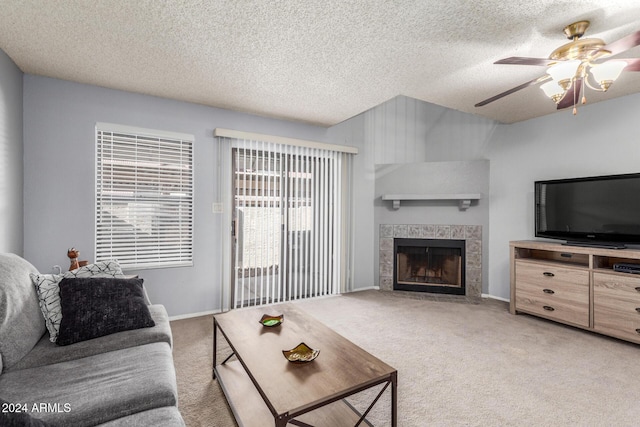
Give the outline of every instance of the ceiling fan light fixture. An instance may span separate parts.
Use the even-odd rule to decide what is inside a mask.
[[[595,65],[590,68],[590,71],[596,81],[600,86],[603,91],[606,91],[611,85],[620,75],[622,71],[627,65],[626,61],[613,60],[601,64]]]
[[[582,38],[590,24],[587,20],[576,22],[565,27],[564,32],[570,42],[563,45],[554,50],[547,58],[510,57],[497,60],[494,64],[503,64],[547,66],[546,74],[502,92],[476,104],[475,107],[481,107],[509,95],[533,85],[541,84],[544,93],[556,103],[558,111],[572,106],[576,115],[578,102],[582,94],[582,104],[586,103],[586,89],[602,92],[606,92],[625,68],[629,71],[640,71],[640,58],[631,58],[612,60],[599,64],[607,58],[640,46],[640,30],[608,44],[598,38]]]
[[[557,84],[559,84],[565,90],[569,87],[572,80],[576,75],[578,68],[583,61],[577,60],[569,60],[557,63],[553,65],[548,68],[547,72]]]
[[[556,104],[561,100],[566,92],[566,89],[560,86],[556,81],[552,80],[540,86],[540,88],[544,91],[545,95],[552,99]]]

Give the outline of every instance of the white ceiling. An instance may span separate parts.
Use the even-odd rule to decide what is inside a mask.
[[[556,112],[555,106],[535,85],[483,107],[473,107],[478,102],[544,74],[543,66],[494,65],[493,61],[510,56],[547,57],[557,47],[568,41],[562,33],[563,26],[581,19],[592,21],[586,37],[598,37],[609,43],[640,29],[640,2],[636,0],[538,0],[518,1],[492,0],[279,0],[266,1],[254,0],[135,0],[0,0],[0,46],[23,72],[274,117],[328,126],[339,123],[396,96],[403,95],[503,122],[510,123]],[[606,94],[587,91],[589,103],[640,91],[640,72],[625,72]],[[640,58],[638,46],[618,56]]]

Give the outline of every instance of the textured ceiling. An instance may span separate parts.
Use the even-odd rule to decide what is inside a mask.
[[[518,1],[490,0],[380,0],[376,1],[320,0],[289,1],[207,0],[162,1],[158,0],[65,0],[0,0],[0,46],[23,72],[291,120],[329,126],[348,119],[400,94],[435,104],[509,123],[556,112],[555,106],[535,85],[483,107],[475,108],[475,103],[544,74],[544,67],[493,64],[496,60],[511,56],[546,57],[557,47],[568,42],[562,33],[564,25],[586,18],[592,23],[585,37],[598,37],[609,43],[640,29],[640,4],[639,0],[581,1],[538,0]],[[625,72],[606,94],[587,91],[589,103],[640,91],[640,72]],[[636,47],[619,56],[639,58],[640,48]]]

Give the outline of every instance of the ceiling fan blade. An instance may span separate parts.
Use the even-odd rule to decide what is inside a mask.
[[[545,75],[510,89],[506,91],[485,100],[475,104],[475,107],[480,107],[488,104],[501,98],[511,94],[525,88],[542,82],[547,80],[551,78],[549,75],[545,74]]]
[[[571,107],[580,103],[580,94],[582,86],[582,78],[578,78],[568,90],[564,97],[560,101],[557,105],[558,110],[566,108]]]
[[[508,57],[494,62],[494,64],[501,64],[524,65],[532,65],[547,66],[554,63],[559,62],[556,60],[552,60],[545,58],[516,57]]]
[[[640,45],[640,30],[639,30],[607,45],[600,49],[603,50],[610,51],[611,55],[615,55],[625,51],[634,47]]]
[[[623,71],[640,71],[640,58],[623,58],[617,59],[617,58],[614,60],[619,60],[627,62],[627,66],[625,67]]]

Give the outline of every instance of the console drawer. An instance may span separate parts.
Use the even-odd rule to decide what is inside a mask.
[[[619,308],[621,304],[634,308],[640,306],[640,277],[636,276],[620,274],[611,274],[594,272],[594,303],[598,302],[596,298],[600,296],[600,302],[613,308]]]
[[[516,260],[515,267],[515,279],[516,283],[515,296],[515,309],[551,319],[584,327],[589,327],[589,273],[586,269],[574,268],[569,268],[549,263],[534,263],[520,260]]]
[[[640,343],[640,315],[624,315],[600,308],[594,307],[594,330],[598,332],[613,336],[633,342]]]
[[[616,336],[636,342],[640,342],[640,277],[616,274],[596,273],[594,275],[594,330]]]

